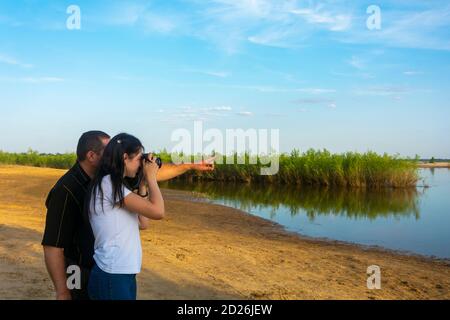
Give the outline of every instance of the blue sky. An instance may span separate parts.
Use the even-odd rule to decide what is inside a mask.
[[[174,147],[169,137],[175,128],[193,129],[193,120],[204,120],[204,128],[280,128],[280,150],[326,148],[333,152],[372,150],[405,156],[440,157],[450,158],[450,5],[445,1],[271,1],[267,0],[99,1],[67,1],[7,0],[0,3],[0,151],[26,151],[29,147],[42,152],[74,151],[80,133],[92,129],[101,129],[113,135],[123,131],[137,135],[150,150]],[[66,29],[67,7],[73,3],[81,8],[81,30]],[[381,30],[368,30],[366,8],[373,4],[381,8]]]

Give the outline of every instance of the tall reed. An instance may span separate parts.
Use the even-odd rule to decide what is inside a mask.
[[[251,182],[296,185],[337,186],[354,187],[408,187],[415,186],[419,178],[418,169],[418,157],[411,159],[401,159],[397,155],[379,154],[370,151],[365,153],[349,152],[334,155],[327,150],[318,150],[310,149],[302,153],[295,149],[290,153],[275,154],[279,162],[279,169],[276,175],[261,175],[261,169],[270,165],[263,164],[260,158],[256,159],[256,164],[250,164],[251,155],[247,153],[229,155],[234,160],[234,164],[227,164],[225,155],[216,154],[216,170],[209,172],[188,171],[178,179],[216,181]],[[41,154],[30,149],[27,153],[9,153],[0,151],[0,163],[25,165],[58,168],[70,168],[76,160],[76,155],[72,153],[60,154]],[[171,154],[162,149],[158,154],[166,164],[171,162]],[[239,157],[245,160],[243,164],[236,163]],[[177,156],[183,156],[180,152]],[[192,162],[194,157],[190,156]]]

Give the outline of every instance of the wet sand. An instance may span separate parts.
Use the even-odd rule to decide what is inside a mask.
[[[163,190],[166,203],[166,219],[159,221],[152,221],[149,229],[141,232],[143,251],[143,270],[138,276],[138,299],[450,299],[450,261],[403,254],[381,249],[308,238],[287,232],[279,225],[235,209],[199,201],[194,193],[169,190]],[[40,244],[45,220],[44,201],[48,191],[66,170],[0,165],[0,299],[52,299],[54,295],[52,285],[45,268]],[[378,265],[381,269],[381,290],[368,290],[366,284],[367,276],[366,271],[369,265]]]

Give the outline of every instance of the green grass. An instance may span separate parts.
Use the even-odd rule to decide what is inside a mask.
[[[260,174],[260,169],[269,165],[264,165],[258,160],[256,164],[249,164],[249,153],[238,155],[245,159],[245,164],[225,164],[225,155],[216,154],[217,158],[216,169],[211,172],[204,172],[190,171],[179,177],[181,179],[213,181],[252,182],[277,184],[358,187],[410,187],[415,186],[419,178],[417,163],[418,157],[414,159],[402,159],[396,156],[386,154],[380,155],[374,152],[359,153],[351,152],[340,154],[332,154],[326,150],[316,150],[310,149],[303,153],[293,150],[290,154],[284,153],[279,155],[279,170],[276,175],[266,176]],[[36,151],[30,150],[26,153],[9,153],[0,151],[0,163],[25,165],[58,168],[70,168],[76,159],[76,155],[72,153],[62,154],[40,154]],[[171,163],[171,156],[166,150],[157,153],[165,163]],[[232,156],[237,159],[238,153]]]
[[[32,166],[41,167],[46,167],[62,169],[68,169],[75,163],[76,159],[76,153],[54,154],[43,154],[33,150],[29,149],[27,153],[12,153],[4,152],[0,150],[0,163],[5,164],[11,164]]]
[[[180,178],[189,179],[212,180],[242,182],[255,182],[296,185],[338,186],[353,187],[410,187],[415,186],[419,178],[417,163],[418,157],[414,159],[401,159],[397,156],[393,156],[386,154],[380,155],[373,152],[360,153],[350,152],[339,154],[332,154],[326,150],[316,150],[310,149],[302,154],[297,150],[279,155],[279,170],[276,175],[268,176],[260,175],[260,168],[265,167],[259,162],[255,165],[248,164],[249,154],[240,155],[247,160],[246,164],[238,165],[216,164],[216,170],[212,172],[189,172]],[[218,155],[222,160],[225,164],[225,156]],[[238,154],[234,154],[235,160]]]

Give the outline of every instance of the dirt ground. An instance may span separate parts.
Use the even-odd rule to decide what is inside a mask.
[[[322,240],[314,240],[284,231],[282,227],[271,222],[228,207],[196,201],[194,193],[169,190],[163,190],[166,203],[166,219],[152,222],[150,228],[141,233],[143,250],[143,270],[138,276],[138,299],[450,299],[450,264],[448,260],[434,260],[427,258],[396,253],[392,251]],[[54,299],[53,288],[46,271],[40,243],[45,220],[44,200],[48,191],[66,170],[0,165],[0,299]],[[381,269],[381,289],[368,290],[366,284],[367,276],[366,271],[369,265],[378,265]]]

